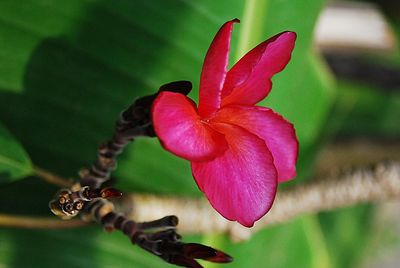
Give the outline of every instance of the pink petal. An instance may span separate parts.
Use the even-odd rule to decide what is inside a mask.
[[[203,117],[207,117],[211,115],[220,107],[221,99],[221,93],[224,83],[227,71],[229,56],[231,34],[233,27],[233,23],[240,21],[235,19],[224,24],[220,29],[214,38],[206,54],[202,69],[200,80],[199,105],[199,114]]]
[[[226,79],[222,93],[222,106],[230,104],[235,104],[254,105],[266,97],[270,91],[272,84],[270,78],[276,73],[282,71],[289,61],[293,50],[296,38],[296,33],[292,32],[283,32],[263,42],[249,52],[235,64],[227,74]]]
[[[289,180],[296,176],[296,163],[298,155],[298,150],[299,146],[293,125],[281,116],[270,109],[262,107],[252,107],[235,105],[222,108],[213,120],[220,122],[224,122],[236,125],[244,128],[264,140],[274,159],[274,164],[278,172],[278,181],[281,182]]]
[[[273,159],[271,154],[266,146],[264,141],[240,127],[227,124],[212,124],[213,128],[225,135],[229,145],[229,149],[221,156],[207,162],[191,162],[193,175],[199,187],[205,194],[211,204],[221,215],[230,220],[237,221],[246,227],[250,227],[259,219],[268,212],[271,207],[276,194],[277,184],[277,175],[276,170],[273,164]]]
[[[155,131],[165,149],[176,155],[191,161],[199,161],[210,160],[223,153],[227,148],[227,143],[223,135],[215,131],[206,124],[203,123],[199,117],[194,103],[188,98],[182,94],[165,91],[160,93],[153,104],[152,111],[152,118]]]

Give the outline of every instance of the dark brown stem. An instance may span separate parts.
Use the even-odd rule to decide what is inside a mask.
[[[135,106],[136,102],[121,114],[116,124],[115,132],[112,138],[108,141],[102,144],[99,148],[96,160],[89,169],[84,169],[80,172],[81,182],[81,186],[88,186],[92,189],[101,189],[105,183],[110,179],[110,174],[115,168],[117,156],[122,153],[123,149],[131,142],[134,140],[135,136],[143,135],[147,135],[151,136],[151,130],[148,130],[150,123],[146,122],[142,126],[140,120],[136,120],[140,115],[141,109]]]
[[[52,184],[62,187],[71,187],[73,184],[72,180],[68,180],[57,175],[49,171],[42,168],[40,168],[36,166],[34,166],[33,173],[40,178],[49,183]]]
[[[138,223],[128,218],[124,215],[115,212],[113,205],[108,201],[101,198],[90,203],[86,209],[86,216],[99,223],[108,231],[119,230],[123,232],[128,237],[132,243],[157,256],[169,263],[181,266],[196,268],[203,267],[194,259],[201,259],[213,262],[224,263],[232,261],[230,256],[220,251],[204,245],[192,243],[182,243],[180,235],[176,233],[176,228],[178,221],[177,216],[167,216],[157,220]]]
[[[151,118],[151,106],[154,100],[161,91],[169,91],[181,93],[187,95],[191,89],[191,83],[187,81],[177,81],[161,86],[159,90],[156,94],[145,96],[138,99],[124,111],[120,115],[116,124],[115,131],[111,139],[101,145],[98,151],[97,157],[92,166],[88,169],[83,169],[80,173],[81,180],[80,184],[83,186],[87,186],[97,189],[103,188],[105,183],[109,181],[111,172],[113,171],[116,165],[116,157],[121,154],[124,148],[138,136],[145,136],[154,137],[155,133],[153,129]]]

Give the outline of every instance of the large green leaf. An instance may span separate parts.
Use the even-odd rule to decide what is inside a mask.
[[[12,181],[23,178],[28,175],[32,173],[32,165],[30,160],[23,148],[9,132],[0,124],[0,184]]]
[[[22,4],[12,1],[2,1],[0,13],[0,36],[2,40],[0,77],[0,117],[23,142],[36,164],[66,176],[72,176],[81,166],[90,164],[97,146],[103,140],[109,137],[116,117],[135,97],[155,91],[159,85],[172,80],[185,79],[194,81],[193,97],[197,95],[198,80],[203,57],[212,37],[223,22],[234,17],[243,17],[243,1],[230,1],[229,5],[223,1],[165,1],[141,2],[119,1],[112,3],[105,1],[78,1],[58,2],[41,0],[37,1],[26,1]],[[318,1],[270,1],[265,15],[257,18],[263,26],[268,26],[256,40],[260,41],[277,32],[289,29],[297,31],[299,36],[293,58],[287,69],[274,79],[274,89],[266,102],[294,122],[302,145],[301,152],[306,153],[317,137],[326,112],[329,108],[329,94],[326,79],[321,79],[319,68],[315,67],[315,56],[310,54],[312,29],[322,2]],[[117,173],[122,185],[132,190],[136,189],[166,193],[193,194],[198,192],[187,163],[163,151],[156,140],[141,139],[137,141],[121,159]],[[234,33],[235,41],[240,30],[239,25]],[[244,27],[251,16],[243,18]]]
[[[373,211],[370,205],[360,205],[353,207],[345,208],[338,210],[333,213],[321,213],[319,216],[319,220],[326,239],[328,251],[335,254],[331,254],[331,260],[334,267],[358,267],[368,246],[372,225]]]
[[[191,1],[181,0],[129,1],[75,0],[67,1],[29,0],[22,3],[9,0],[0,2],[0,117],[21,140],[26,147],[35,164],[66,176],[72,176],[81,166],[91,164],[98,144],[111,135],[114,122],[120,111],[136,97],[153,92],[163,83],[184,78],[194,83],[193,99],[197,96],[198,81],[203,57],[215,33],[223,22],[235,17],[242,18],[242,25],[235,26],[233,50],[246,51],[258,42],[280,31],[293,30],[299,34],[293,58],[287,69],[273,79],[274,85],[272,93],[264,103],[294,122],[302,146],[299,168],[300,176],[304,177],[310,165],[316,143],[332,98],[330,90],[331,82],[320,61],[311,49],[313,27],[324,1],[305,0],[241,1]],[[126,263],[118,263],[120,267],[140,266],[141,257],[131,254],[136,250],[126,243],[119,242],[119,234],[85,237],[91,234],[78,231],[46,232],[20,232],[5,230],[1,233],[7,238],[1,246],[9,251],[0,256],[4,264],[26,267],[28,263],[14,257],[19,256],[40,256],[49,267],[56,261],[61,265],[84,265],[92,267],[112,266],[111,260],[125,259]],[[164,151],[156,139],[143,139],[136,141],[121,158],[116,175],[121,189],[184,195],[200,195],[192,178],[188,163]],[[254,267],[267,262],[271,255],[257,254],[257,258],[247,258],[261,243],[266,251],[275,249],[273,243],[264,243],[282,237],[281,250],[286,253],[303,247],[301,266],[318,265],[322,255],[326,261],[325,247],[317,222],[311,219],[262,232],[246,245],[244,251],[232,249],[238,264]],[[33,243],[38,240],[38,248],[52,252],[44,256],[35,249],[30,254],[17,245]],[[23,187],[43,205],[50,197],[50,193],[37,195],[34,187]],[[280,258],[276,257],[270,267],[279,267]],[[105,247],[116,248],[107,254]],[[74,246],[78,249],[88,254],[76,253]],[[248,36],[244,36],[249,29],[255,29]],[[76,245],[82,238],[84,247]],[[305,238],[309,246],[303,248]],[[52,244],[66,246],[61,249]],[[20,185],[12,185],[14,191]],[[321,254],[313,254],[317,248]],[[239,54],[233,51],[232,58]]]
[[[141,249],[132,245],[127,237],[120,233],[110,234],[93,227],[89,227],[75,230],[53,230],[49,231],[39,230],[26,230],[0,229],[0,238],[2,242],[0,245],[0,266],[17,268],[28,267],[41,267],[45,268],[62,267],[89,267],[93,268],[110,267],[130,267],[145,268],[168,267],[176,267],[165,263],[160,259]]]

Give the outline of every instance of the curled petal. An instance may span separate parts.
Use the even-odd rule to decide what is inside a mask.
[[[199,188],[203,191],[213,207],[223,216],[227,219],[237,221],[246,227],[250,227],[259,219],[268,212],[271,207],[276,194],[277,182],[277,173],[273,163],[273,158],[264,141],[255,135],[238,126],[220,123],[212,125],[216,130],[224,134],[227,140],[229,147],[224,154],[210,161],[204,162],[192,162],[192,171]]]
[[[199,161],[210,160],[223,153],[227,148],[227,144],[224,135],[217,132],[202,122],[197,113],[194,103],[188,98],[182,94],[165,91],[160,93],[153,104],[152,111],[152,117],[154,129],[164,148],[176,155],[191,161]]]
[[[224,24],[220,29],[214,38],[206,54],[202,69],[200,80],[199,105],[199,114],[203,117],[207,117],[211,115],[220,107],[221,97],[221,93],[224,83],[227,71],[229,56],[231,34],[233,27],[233,23],[240,21],[235,19]]]
[[[227,74],[222,94],[222,106],[233,104],[254,105],[266,97],[270,91],[272,85],[271,78],[275,73],[282,71],[289,61],[293,50],[296,38],[296,33],[292,32],[283,32],[265,41],[257,46],[249,52],[236,63]]]
[[[278,181],[283,182],[291,179],[296,176],[296,163],[298,155],[298,150],[299,146],[293,125],[281,116],[270,109],[262,107],[258,107],[238,106],[238,105],[225,107],[219,111],[214,120],[228,123],[240,126],[264,140],[274,159],[274,164],[278,173]]]

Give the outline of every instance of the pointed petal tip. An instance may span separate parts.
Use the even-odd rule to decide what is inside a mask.
[[[285,36],[289,38],[289,39],[293,39],[290,41],[295,42],[297,38],[297,33],[292,31],[287,31],[283,32],[280,36]]]
[[[293,31],[285,31],[281,33],[284,34],[289,35],[295,38],[297,38],[297,33]]]
[[[237,222],[243,226],[247,228],[252,228],[256,222],[265,216],[271,209],[273,205],[274,201],[273,199],[273,201],[269,203],[269,205],[265,208],[264,212],[260,213],[257,217],[253,217],[252,219],[237,219]],[[276,196],[277,188],[275,188],[274,195],[275,196]],[[274,198],[275,200],[275,197]]]
[[[297,33],[292,31],[284,31],[278,34],[271,38],[275,38],[278,42],[285,43],[288,45],[288,51],[290,51],[290,56],[294,48],[296,40],[297,40]]]
[[[231,104],[254,105],[266,97],[269,93],[272,87],[271,79],[273,75],[283,70],[291,58],[292,52],[295,46],[295,41],[297,36],[295,32],[288,31],[284,31],[266,40],[258,45],[243,56],[227,73],[221,95],[221,108]]]
[[[278,178],[278,182],[279,184],[282,183],[290,181],[296,178],[297,174],[295,167],[294,170],[290,172],[292,173],[287,173],[286,176],[282,176]]]
[[[291,53],[294,48],[295,42],[297,38],[297,33],[293,31],[284,31],[275,35],[262,43],[261,44],[270,42],[271,44],[275,42],[281,47],[285,49],[281,52],[285,52],[291,54]],[[285,48],[286,45],[286,50]]]
[[[242,222],[238,221],[238,223],[247,228],[252,228],[254,225],[255,221],[249,222]]]
[[[200,77],[199,94],[199,103],[198,108],[199,114],[203,117],[209,117],[215,113],[215,111],[219,109],[221,101],[221,91],[224,84],[228,66],[231,36],[233,29],[233,24],[239,22],[239,20],[235,18],[235,19],[225,22],[218,31],[210,45],[205,57]]]

